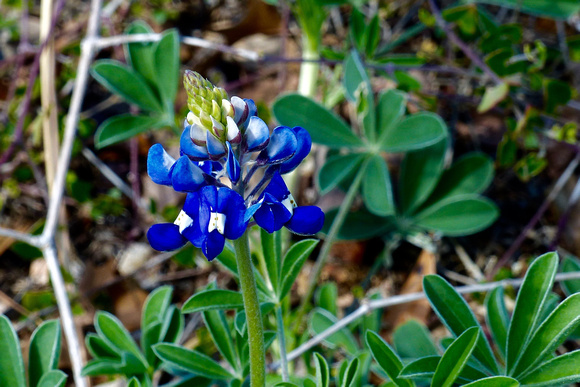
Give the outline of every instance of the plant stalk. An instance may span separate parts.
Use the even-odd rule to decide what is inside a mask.
[[[306,312],[306,310],[313,295],[318,279],[325,264],[329,256],[330,251],[335,240],[343,224],[355,198],[359,190],[368,163],[368,159],[366,159],[349,189],[326,237],[311,274],[307,290],[302,299],[301,304],[296,316],[296,321],[301,322]],[[298,334],[301,324],[297,323],[294,327],[294,333]]]
[[[317,80],[320,64],[319,62],[320,56],[318,49],[318,44],[315,43],[305,35],[303,39],[303,48],[302,59],[305,60],[301,64],[298,88],[298,92],[302,95],[311,98],[315,97]]]
[[[256,285],[250,253],[248,237],[248,231],[246,231],[243,236],[232,242],[235,249],[241,289],[247,320],[248,337],[250,357],[250,387],[261,387],[265,386],[265,354],[263,330],[262,320]]]
[[[280,351],[280,358],[281,364],[282,378],[284,382],[289,382],[289,374],[286,347],[285,332],[282,312],[282,308],[280,304],[278,304],[275,309],[276,316],[277,320],[277,331],[279,343]]]

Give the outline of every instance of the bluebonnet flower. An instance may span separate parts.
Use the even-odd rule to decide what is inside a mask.
[[[155,224],[148,232],[147,236],[153,248],[162,251],[175,250],[190,242],[201,250],[209,260],[215,258],[223,249],[226,239],[234,240],[242,236],[253,218],[255,223],[269,232],[274,232],[284,226],[297,234],[312,235],[321,230],[324,220],[324,214],[317,206],[298,206],[280,175],[295,169],[310,152],[312,142],[309,133],[303,128],[276,127],[271,133],[266,123],[257,116],[257,108],[252,100],[235,97],[229,99],[225,90],[216,87],[196,73],[186,70],[184,83],[188,96],[188,113],[180,140],[180,156],[176,161],[158,143],[149,150],[147,166],[149,175],[155,183],[171,186],[177,191],[188,193],[183,209],[174,223]],[[253,176],[262,168],[263,176],[259,182],[251,186]]]

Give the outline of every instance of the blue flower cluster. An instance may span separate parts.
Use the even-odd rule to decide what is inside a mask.
[[[170,186],[177,191],[187,193],[185,205],[174,223],[153,224],[146,236],[154,250],[169,251],[180,248],[189,241],[201,250],[210,261],[222,252],[226,239],[234,240],[242,236],[252,221],[271,233],[286,227],[293,232],[302,235],[312,235],[320,231],[324,222],[324,213],[316,206],[298,206],[280,175],[293,171],[310,152],[311,140],[309,133],[303,128],[276,127],[271,133],[266,123],[257,116],[257,108],[252,100],[235,97],[228,99],[224,90],[216,87],[195,72],[186,71],[184,83],[188,96],[188,106],[190,110],[184,123],[184,130],[180,139],[180,157],[176,160],[167,153],[161,144],[154,144],[149,151],[147,163],[148,174],[155,183]],[[253,178],[259,170],[263,171],[262,177],[255,183]]]

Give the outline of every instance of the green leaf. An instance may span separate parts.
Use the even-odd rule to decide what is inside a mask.
[[[518,294],[511,322],[508,331],[506,366],[508,376],[512,375],[517,364],[529,340],[533,333],[533,329],[536,325],[543,305],[552,287],[558,264],[558,258],[557,254],[552,252],[543,255],[539,257],[530,265]]]
[[[580,364],[580,349],[557,357],[543,364],[525,376],[519,379],[521,384],[527,386],[543,386],[566,385],[580,381],[580,367],[577,366]]]
[[[319,353],[314,353],[316,372],[317,387],[329,387],[330,373],[328,364],[326,361]]]
[[[82,374],[84,376],[92,376],[111,375],[122,374],[123,362],[121,359],[114,359],[104,358],[102,359],[95,359],[88,362],[83,369]]]
[[[116,115],[107,119],[100,125],[95,134],[95,147],[98,149],[126,140],[146,131],[163,127],[168,125],[165,119],[160,116],[135,115],[128,113]]]
[[[350,176],[353,171],[358,170],[365,157],[365,154],[357,153],[351,153],[344,155],[336,155],[328,158],[318,174],[318,184],[321,195],[324,195],[335,188],[349,176]]]
[[[524,1],[518,0],[477,0],[478,2],[497,5],[503,7],[515,9],[527,13],[543,17],[548,17],[560,19],[567,19],[580,11],[580,4],[575,0],[528,0]]]
[[[476,194],[480,193],[486,189],[492,181],[494,174],[493,162],[491,158],[485,154],[480,152],[471,152],[461,157],[448,169],[444,171],[435,189],[425,204],[425,206],[430,206],[439,201],[467,194]]]
[[[566,257],[563,261],[561,265],[561,269],[562,273],[568,273],[573,272],[580,271],[580,260],[573,257]],[[569,280],[560,282],[562,288],[567,295],[569,295],[580,292],[580,278],[575,280]]]
[[[358,369],[360,363],[358,358],[354,358],[349,364],[344,374],[344,378],[342,380],[341,387],[352,387],[356,382],[355,376],[356,376]]]
[[[365,18],[363,14],[354,6],[350,16],[350,20],[349,27],[350,37],[358,49],[359,51],[363,51],[364,46],[365,42]]]
[[[506,98],[509,92],[509,85],[503,81],[502,83],[495,85],[487,87],[484,94],[482,99],[477,109],[478,113],[483,113],[489,111]]]
[[[157,359],[151,347],[159,342],[160,342],[161,331],[162,327],[162,322],[155,322],[142,329],[141,342],[141,346],[145,354],[145,358],[150,365],[156,365]]]
[[[397,124],[403,116],[405,112],[407,100],[407,93],[392,89],[385,92],[380,93],[376,111],[377,117],[377,131],[379,139],[378,142],[383,149],[387,144],[385,142],[388,137],[390,132],[394,130]]]
[[[437,184],[443,171],[444,164],[448,143],[447,141],[440,141],[435,144],[420,150],[407,153],[402,163],[400,172],[399,197],[401,205],[401,209],[403,213],[410,213],[421,205],[429,196]]]
[[[367,39],[366,44],[365,52],[367,57],[372,57],[376,51],[380,42],[381,36],[379,15],[375,13],[375,15],[367,26],[365,33]]]
[[[385,161],[381,156],[377,154],[370,159],[365,170],[362,184],[363,198],[368,210],[378,216],[383,216],[394,215],[395,211],[395,207],[393,198],[392,187],[388,169]]]
[[[363,113],[364,117],[363,121],[364,131],[366,138],[371,141],[375,141],[376,117],[373,90],[365,68],[359,55],[356,50],[352,50],[345,60],[344,67],[344,85],[346,93],[346,97],[352,102],[361,103],[364,108]]]
[[[279,98],[274,104],[272,109],[276,118],[281,125],[290,126],[300,126],[306,129],[310,133],[313,142],[328,146],[332,148],[353,147],[362,147],[364,144],[351,130],[349,126],[339,117],[321,105],[306,97],[296,94],[288,94]]]
[[[344,348],[349,354],[355,354],[358,350],[358,346],[354,337],[348,329],[343,328],[325,339],[324,342],[331,347],[339,346]],[[323,309],[317,308],[312,313],[309,323],[310,329],[313,334],[319,334],[337,323],[337,318],[329,312]]]
[[[447,349],[441,358],[432,380],[432,387],[451,387],[465,366],[475,347],[480,333],[480,327],[475,326],[466,330],[458,337],[454,341]]]
[[[243,299],[242,294],[231,290],[215,289],[213,290],[208,290],[199,292],[188,299],[182,306],[182,313],[188,313],[201,312],[209,310],[214,310],[237,309],[243,307]]]
[[[141,383],[139,381],[136,377],[132,377],[128,382],[127,387],[141,387]]]
[[[64,387],[68,376],[63,372],[59,370],[51,370],[44,374],[41,378],[36,386],[41,387]]]
[[[441,277],[437,275],[426,275],[423,280],[423,288],[430,303],[434,310],[441,320],[453,335],[458,336],[470,328],[475,327],[482,329],[466,302],[455,290],[450,284]],[[494,373],[498,373],[499,370],[490,347],[484,335],[479,335],[476,346],[473,353],[475,358],[481,362],[484,366]]]
[[[98,358],[121,359],[121,354],[119,350],[115,348],[102,338],[94,333],[89,333],[85,338],[85,343],[89,352],[94,358]]]
[[[337,315],[337,308],[338,290],[335,282],[327,282],[318,289],[316,296],[316,305],[319,307],[328,311],[335,316]]]
[[[465,385],[462,387],[516,387],[520,385],[518,381],[510,377],[502,376],[493,376],[491,377],[487,377]]]
[[[433,377],[441,358],[440,356],[426,356],[418,359],[407,364],[401,371],[399,378],[410,379],[419,379],[419,380]],[[469,382],[487,377],[487,375],[478,369],[472,367],[468,364],[466,364],[456,381]]]
[[[29,352],[29,387],[37,387],[42,377],[49,371],[57,369],[60,356],[61,345],[60,324],[58,320],[49,320],[40,325],[34,332],[31,338]]]
[[[136,105],[145,110],[156,112],[162,112],[164,111],[159,101],[151,89],[142,76],[129,67],[117,61],[107,59],[103,59],[95,62],[91,69],[91,73],[95,79],[110,91],[120,96],[129,102]]]
[[[260,228],[261,241],[262,249],[266,266],[267,274],[275,294],[279,294],[280,281],[281,259],[281,252],[277,249],[276,239],[279,232],[269,233],[264,229]]]
[[[504,301],[504,289],[500,286],[489,292],[486,298],[485,303],[487,311],[486,316],[486,321],[499,352],[505,360],[507,338],[507,333],[509,322],[509,318]]]
[[[131,354],[136,358],[147,368],[148,365],[143,355],[137,346],[130,334],[116,317],[107,312],[99,311],[95,316],[94,322],[97,333],[106,341],[108,345]]]
[[[239,370],[240,367],[239,360],[236,354],[230,328],[226,320],[225,313],[220,310],[211,310],[203,312],[203,317],[205,324],[208,329],[215,344],[221,354],[235,370]]]
[[[444,122],[438,115],[428,112],[422,112],[410,116],[399,122],[393,130],[389,130],[384,135],[384,139],[381,143],[382,149],[388,152],[403,152],[420,149],[434,144],[440,141],[447,136],[447,128]]]
[[[245,335],[247,320],[245,310],[242,309],[236,314],[234,322],[236,329],[241,336]],[[270,302],[265,302],[260,304],[260,308],[261,316],[264,316],[274,310],[275,304]]]
[[[0,315],[0,352],[3,356],[0,356],[0,386],[26,387],[26,383],[24,369],[24,365],[19,343],[18,337],[11,324],[9,319],[4,315]]]
[[[281,275],[282,273],[280,295],[279,299],[282,300],[288,293],[291,289],[305,261],[319,242],[318,240],[312,239],[306,239],[294,244],[288,251],[285,256],[282,263],[282,268]]]
[[[431,339],[427,327],[418,321],[413,319],[397,327],[393,334],[393,345],[395,348],[397,353],[403,358],[418,358],[428,356],[435,356],[439,355],[437,348]]]
[[[157,43],[151,42],[135,42],[124,45],[125,55],[128,64],[134,69],[152,86],[156,86],[156,80],[153,54]],[[127,34],[144,34],[155,33],[148,24],[141,20],[137,20],[130,25],[125,32]]]
[[[178,32],[174,28],[163,33],[161,40],[157,43],[154,54],[155,71],[155,75],[157,82],[157,88],[166,107],[173,107],[179,83],[179,67],[180,63],[179,56],[179,50],[180,46]]]
[[[418,226],[431,230],[439,231],[448,236],[458,236],[469,235],[480,231],[490,226],[496,220],[499,215],[499,211],[496,205],[490,200],[484,197],[477,195],[463,195],[443,200],[424,210],[415,217]]]
[[[163,319],[165,314],[171,303],[172,293],[172,286],[161,286],[150,293],[145,302],[143,307],[141,321],[142,329],[145,329],[154,323],[161,322]]]
[[[538,328],[527,345],[525,349],[513,371],[514,375],[519,376],[524,374],[538,365],[555,351],[580,324],[580,293],[576,293],[563,301]]]
[[[154,345],[154,351],[163,361],[171,366],[202,376],[219,380],[225,380],[234,378],[234,376],[215,361],[209,357],[197,351],[187,349],[175,344],[163,344]]]
[[[395,384],[400,387],[414,386],[414,383],[404,379],[399,379],[398,376],[403,367],[402,361],[386,342],[376,333],[371,331],[366,331],[366,342],[375,360],[381,367]]]

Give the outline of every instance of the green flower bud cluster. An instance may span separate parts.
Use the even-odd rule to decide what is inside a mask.
[[[201,127],[208,130],[218,138],[225,138],[225,129],[227,126],[227,116],[234,118],[234,109],[228,98],[227,92],[222,88],[217,87],[198,73],[187,69],[184,76],[184,84],[188,97],[187,103],[190,113],[187,117],[189,124],[196,124]]]

